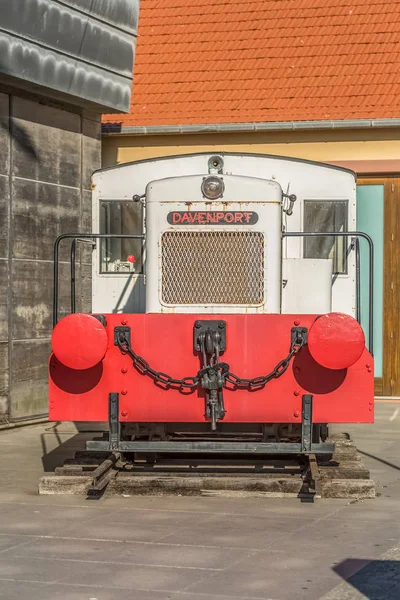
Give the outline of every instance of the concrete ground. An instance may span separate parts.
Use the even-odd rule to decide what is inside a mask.
[[[208,599],[279,600],[349,600],[357,597],[375,600],[400,599],[400,404],[385,402],[376,404],[376,425],[348,427],[378,485],[379,498],[366,501],[319,500],[314,504],[303,504],[297,499],[233,499],[197,497],[148,497],[104,498],[99,501],[89,501],[79,497],[37,496],[37,483],[44,470],[51,471],[83,444],[88,433],[78,433],[72,425],[45,424],[0,432],[0,598],[6,600],[132,600],[204,600]]]

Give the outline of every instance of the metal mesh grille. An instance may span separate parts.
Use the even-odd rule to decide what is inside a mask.
[[[167,304],[236,304],[240,305],[261,304],[264,299],[264,234],[257,232],[245,231],[241,232],[203,231],[173,231],[162,234],[162,300]]]

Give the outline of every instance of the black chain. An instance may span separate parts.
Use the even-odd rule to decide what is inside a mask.
[[[305,339],[297,340],[292,341],[288,356],[277,364],[275,368],[268,374],[264,376],[260,376],[250,379],[241,378],[229,371],[229,364],[219,362],[212,366],[208,366],[198,371],[197,375],[193,377],[184,377],[181,379],[174,378],[165,373],[154,370],[144,358],[135,353],[131,346],[129,341],[125,334],[121,333],[118,337],[117,344],[121,351],[131,357],[136,368],[141,374],[150,376],[154,379],[155,383],[159,383],[167,387],[192,390],[198,386],[201,377],[212,368],[214,371],[220,370],[225,379],[225,382],[229,383],[235,388],[249,389],[253,391],[263,388],[270,380],[279,378],[285,373],[289,366],[292,359],[306,343]]]
[[[135,352],[130,345],[129,341],[124,333],[121,333],[118,337],[117,342],[118,346],[123,353],[127,354],[131,357],[136,368],[140,373],[148,375],[154,379],[155,383],[159,383],[167,387],[180,388],[192,390],[198,386],[199,380],[199,376],[191,377],[186,377],[179,379],[174,378],[162,372],[159,372],[153,369],[144,358],[135,353]]]
[[[228,372],[225,377],[225,381],[229,383],[236,388],[247,388],[253,391],[263,388],[269,381],[281,377],[287,370],[293,357],[299,352],[304,343],[302,342],[298,345],[292,343],[288,356],[277,364],[275,368],[268,374],[263,376],[259,376],[251,379],[240,378],[232,372]]]

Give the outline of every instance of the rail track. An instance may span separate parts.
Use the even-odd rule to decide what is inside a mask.
[[[336,446],[330,460],[314,454],[294,456],[223,456],[188,456],[178,454],[166,455],[125,455],[118,452],[77,452],[74,458],[67,460],[51,474],[44,475],[39,482],[39,494],[75,494],[95,498],[105,496],[164,495],[186,495],[256,497],[297,497],[305,501],[313,501],[317,498],[337,498],[362,499],[375,497],[375,484],[370,478],[369,470],[365,468],[355,445],[347,434],[333,435],[329,441]]]

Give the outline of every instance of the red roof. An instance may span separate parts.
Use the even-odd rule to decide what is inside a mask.
[[[399,118],[400,111],[400,0],[141,0],[138,39],[131,110],[130,115],[104,115],[103,122],[134,126],[240,123],[274,121],[367,119]]]

